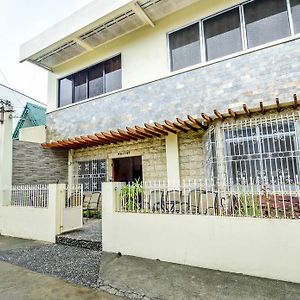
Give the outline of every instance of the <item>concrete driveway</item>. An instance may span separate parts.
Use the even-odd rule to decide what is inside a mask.
[[[30,271],[29,270],[0,261],[0,296],[1,300],[56,300],[72,299],[73,300],[116,300],[120,298],[102,292],[87,288],[74,285],[59,279],[41,274]]]

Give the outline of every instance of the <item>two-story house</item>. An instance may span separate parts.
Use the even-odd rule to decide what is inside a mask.
[[[217,178],[230,183],[246,182],[251,183],[263,177],[267,180],[278,181],[283,178],[291,182],[297,181],[299,173],[299,115],[297,95],[300,83],[300,0],[255,0],[251,1],[223,0],[133,0],[95,0],[81,9],[21,46],[20,60],[31,62],[49,71],[47,114],[47,142],[44,147],[67,149],[69,153],[69,180],[84,184],[84,191],[100,191],[102,181],[131,181],[135,179],[146,181],[162,180],[176,182],[201,178]]]

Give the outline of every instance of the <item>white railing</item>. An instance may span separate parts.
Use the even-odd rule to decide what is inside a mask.
[[[66,185],[66,195],[65,204],[65,208],[69,208],[81,206],[83,202],[83,185],[76,185],[72,186],[68,185],[67,187]]]
[[[203,180],[185,181],[180,184],[169,184],[165,182],[155,182],[133,183],[126,184],[122,183],[117,183],[116,194],[116,212],[123,212],[147,213],[164,214],[206,215],[219,216],[248,217],[271,218],[300,219],[300,187],[298,177],[292,182],[284,179],[267,181],[266,179],[257,178],[254,180],[251,178],[246,181],[230,180],[229,183],[213,180]]]
[[[43,184],[39,185],[13,185],[12,187],[11,194],[11,198],[10,205],[13,206],[28,207],[47,208],[48,204],[49,188],[47,184]]]

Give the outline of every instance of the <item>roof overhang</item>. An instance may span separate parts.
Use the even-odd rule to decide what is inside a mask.
[[[155,26],[155,22],[162,18],[200,0],[113,0],[95,0],[90,3],[55,25],[27,42],[20,47],[20,62],[29,61],[44,68],[51,70],[60,65],[70,60],[94,49],[110,41],[144,26]]]
[[[162,123],[145,124],[142,126],[135,125],[134,128],[118,129],[114,131],[102,132],[96,133],[89,135],[70,138],[63,140],[53,141],[41,145],[46,148],[71,149],[77,149],[93,147],[106,145],[149,138],[157,138],[165,136],[171,133],[176,134],[180,132],[196,131],[200,130],[205,131],[217,120],[220,121],[224,121],[229,118],[237,119],[239,117],[244,116],[249,118],[256,114],[264,114],[269,111],[277,111],[278,113],[287,108],[297,109],[299,106],[298,100],[296,95],[294,95],[294,101],[281,103],[277,97],[275,104],[264,105],[262,101],[256,108],[250,108],[244,103],[242,111],[235,111],[229,107],[228,112],[222,113],[215,109],[212,115],[201,113],[199,118],[188,115],[186,121],[178,118],[174,122],[167,120]]]

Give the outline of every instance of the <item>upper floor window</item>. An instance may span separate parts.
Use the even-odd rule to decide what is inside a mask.
[[[218,58],[280,39],[287,37],[295,33],[300,33],[300,0],[253,0],[241,4],[191,25],[169,34],[169,39],[171,71],[173,71],[199,63]]]
[[[242,43],[240,23],[239,9],[235,8],[224,13],[218,15],[214,17],[208,19],[203,22],[204,30],[204,34],[206,46],[206,55],[208,60],[214,59],[220,57],[242,50]]]
[[[244,10],[246,27],[248,46],[250,48],[282,38],[286,37],[290,35],[290,28],[288,18],[286,0],[261,0],[248,3],[244,5]]]
[[[170,52],[171,62],[171,67],[172,71],[173,71],[199,63],[200,63],[201,59],[200,54],[200,44],[199,27],[199,23],[196,23],[187,27],[170,34],[169,37]]]
[[[290,0],[292,14],[294,29],[295,34],[300,32],[300,0]]]
[[[113,91],[122,88],[121,61],[121,55],[118,56],[81,71],[68,76],[64,78],[59,80],[59,108],[69,104],[84,100],[88,98],[97,96],[107,92]]]

